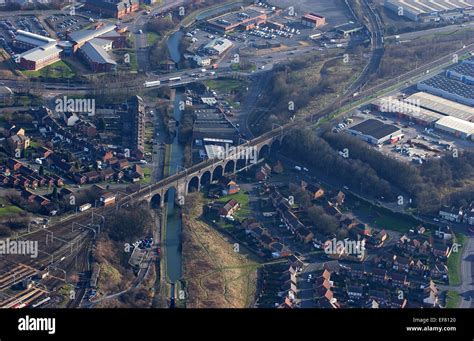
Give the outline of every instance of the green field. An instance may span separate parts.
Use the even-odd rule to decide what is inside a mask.
[[[144,174],[144,178],[140,181],[140,183],[145,184],[150,184],[151,182],[152,169],[148,167],[144,167],[143,170]]]
[[[151,31],[146,33],[147,35],[147,42],[148,46],[153,46],[159,38],[159,35],[156,33]]]
[[[461,262],[463,247],[467,239],[466,235],[457,234],[456,237],[455,242],[461,245],[456,253],[453,251],[448,259],[447,265],[448,267],[449,273],[448,273],[450,285],[457,285],[461,284]]]
[[[0,203],[1,205],[5,205],[4,207],[0,207],[0,217],[3,217],[15,215],[22,212],[23,210],[17,206],[11,205],[4,199],[2,199],[4,198],[0,199]]]
[[[220,79],[218,80],[210,80],[203,82],[206,86],[213,90],[225,92],[230,92],[235,91],[242,87],[244,85],[242,81],[237,80],[233,79]]]
[[[35,78],[43,77],[44,78],[74,78],[75,74],[68,64],[61,60],[55,63],[45,67],[43,69],[36,71],[22,71],[23,74],[28,77]]]
[[[240,220],[241,220],[249,216],[251,213],[249,202],[250,199],[248,194],[246,194],[242,191],[239,191],[241,192],[235,194],[222,197],[217,200],[219,202],[224,202],[224,203],[232,199],[236,200],[240,204],[241,208],[233,215]]]

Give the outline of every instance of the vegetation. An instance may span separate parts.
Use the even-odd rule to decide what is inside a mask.
[[[449,280],[450,285],[460,285],[462,281],[461,274],[461,266],[462,254],[465,242],[467,241],[467,237],[465,235],[457,234],[455,241],[459,246],[458,248],[453,250],[453,251],[448,259],[448,263],[447,264],[449,272],[448,274]]]
[[[113,241],[128,242],[143,236],[145,232],[152,226],[152,218],[148,208],[141,206],[135,207],[121,208],[118,212],[108,218],[107,221],[106,228],[109,236]]]
[[[75,74],[68,64],[61,60],[60,61],[45,67],[40,70],[36,71],[23,71],[24,75],[30,78],[34,78],[57,79],[71,79],[75,77]]]
[[[395,201],[401,194],[406,193],[407,200],[411,197],[413,206],[422,214],[429,214],[436,213],[443,203],[451,203],[454,199],[467,202],[474,199],[471,181],[474,175],[474,152],[465,152],[456,157],[448,155],[440,159],[432,159],[426,162],[423,166],[419,167],[393,159],[379,152],[361,140],[347,134],[335,134],[327,131],[319,137],[309,130],[292,131],[285,141],[283,149],[285,153],[298,160],[302,160],[315,169],[329,175],[336,177],[362,194],[375,198],[382,198],[387,201]],[[341,157],[338,152],[347,148],[349,152],[349,158]]]

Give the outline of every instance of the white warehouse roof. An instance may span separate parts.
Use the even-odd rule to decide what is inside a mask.
[[[449,116],[446,116],[437,121],[435,125],[439,128],[447,128],[461,133],[467,135],[465,136],[470,136],[474,134],[474,123],[468,122],[458,118]]]
[[[62,49],[57,46],[56,42],[52,42],[48,44],[43,46],[40,46],[20,54],[20,57],[26,60],[37,62],[41,61],[49,57],[50,56],[55,55],[62,52]]]

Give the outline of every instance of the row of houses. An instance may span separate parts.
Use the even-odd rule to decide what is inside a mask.
[[[46,187],[50,188],[54,186],[61,187],[64,185],[64,180],[60,177],[54,174],[46,175],[45,174],[41,175],[35,170],[15,159],[9,157],[0,168],[0,184],[5,187],[29,189],[34,190],[40,187]]]
[[[440,209],[439,214],[440,218],[451,222],[462,223],[470,225],[474,225],[474,202],[472,202],[467,206],[463,207],[451,206],[444,206]]]

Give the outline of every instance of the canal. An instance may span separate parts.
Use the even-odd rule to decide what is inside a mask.
[[[182,237],[182,224],[180,208],[176,203],[176,192],[173,188],[169,190],[166,206],[166,220],[165,224],[166,228],[165,242],[166,252],[166,266],[168,279],[173,283],[181,279],[182,273],[182,251],[181,247]],[[178,128],[177,133],[167,147],[170,156],[169,163],[164,163],[168,169],[163,170],[166,176],[174,174],[183,164],[184,147],[178,141]],[[177,123],[181,121],[182,114],[179,103],[183,100],[184,94],[182,90],[178,88],[174,101],[173,115]]]

